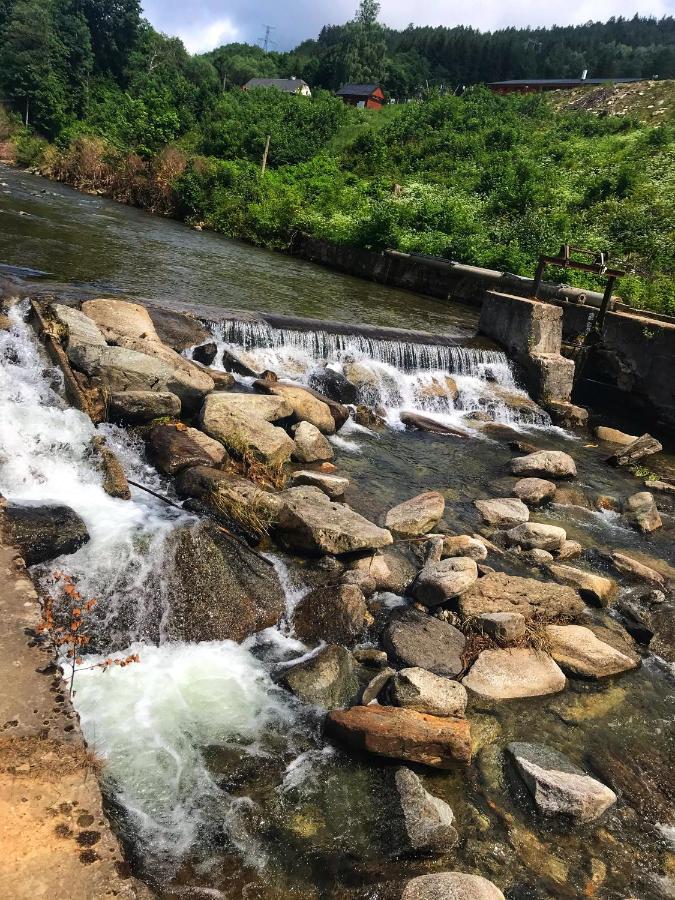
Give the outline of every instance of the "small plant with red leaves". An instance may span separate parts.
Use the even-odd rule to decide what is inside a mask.
[[[69,691],[73,695],[76,666],[81,665],[83,649],[89,644],[89,637],[86,632],[86,617],[93,610],[97,603],[95,599],[84,600],[72,576],[56,570],[51,576],[52,583],[58,587],[57,597],[50,594],[44,598],[42,616],[41,620],[36,629],[38,633],[47,635],[57,656],[64,656],[70,661],[71,669]],[[140,661],[139,654],[132,654],[123,658],[109,658],[86,668],[100,668],[105,671],[112,666],[122,667]]]

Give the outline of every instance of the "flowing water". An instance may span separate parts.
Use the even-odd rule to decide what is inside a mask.
[[[439,861],[391,859],[387,817],[392,767],[380,760],[351,758],[322,740],[319,711],[304,707],[274,685],[273,671],[310,651],[293,637],[290,612],[307,589],[301,566],[273,552],[269,555],[286,593],[288,611],[280,624],[244,642],[175,643],[165,640],[163,625],[171,599],[164,580],[172,565],[170,535],[194,519],[134,488],[131,502],[106,496],[91,450],[92,424],[64,403],[59,375],[44,358],[18,304],[12,311],[13,328],[0,334],[0,493],[16,504],[67,503],[84,519],[92,539],[79,551],[33,573],[46,592],[53,567],[74,575],[84,596],[99,599],[92,623],[94,649],[77,671],[75,701],[86,737],[104,763],[102,776],[114,822],[135,868],[163,898],[384,898],[381,883],[443,868],[480,872],[503,886],[509,898],[662,898],[671,896],[673,817],[668,765],[673,755],[672,713],[675,688],[662,662],[646,654],[642,668],[608,684],[572,681],[560,696],[506,704],[471,703],[469,715],[482,751],[468,773],[421,772],[428,788],[453,806],[461,839],[457,848]],[[566,449],[577,458],[574,505],[554,506],[535,518],[559,523],[590,548],[619,548],[675,566],[673,518],[649,538],[624,527],[619,517],[586,508],[586,498],[608,493],[620,499],[640,488],[635,478],[607,467],[597,449],[552,425],[519,387],[504,354],[469,347],[419,346],[232,322],[214,328],[220,368],[224,349],[257,372],[265,368],[304,385],[326,365],[340,372],[360,373],[359,399],[382,408],[388,427],[378,432],[351,424],[334,438],[338,470],[352,479],[346,501],[373,520],[394,504],[426,489],[440,490],[448,500],[447,523],[459,534],[478,528],[473,499],[509,495],[512,480],[504,474],[511,454],[502,437],[516,433],[542,447]],[[4,169],[0,197],[0,261],[11,267],[11,292],[30,288],[31,276],[18,265],[52,273],[40,282],[63,292],[118,292],[320,316],[431,330],[460,337],[473,333],[473,314],[410,295],[386,290],[204,234]],[[534,739],[554,746],[619,788],[619,802],[599,824],[573,828],[535,818],[522,788],[502,764],[501,746],[511,739]],[[114,426],[100,426],[132,478],[170,497],[171,488],[144,459],[143,444]],[[422,412],[467,433],[465,440],[402,430],[400,411]],[[108,655],[137,653],[141,663],[104,670],[93,666]],[[673,459],[663,454],[655,465],[664,476],[674,476]]]

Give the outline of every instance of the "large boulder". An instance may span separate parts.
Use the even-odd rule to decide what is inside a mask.
[[[304,642],[314,644],[323,640],[332,643],[353,644],[360,638],[372,620],[366,605],[364,595],[358,586],[350,584],[322,586],[305,595],[296,605],[293,614],[293,625],[296,636]]]
[[[459,718],[464,716],[467,703],[467,692],[463,685],[446,677],[440,676],[419,667],[403,668],[390,679],[388,687],[388,696],[392,705],[414,710],[419,712],[442,717],[447,716]]]
[[[336,429],[335,422],[329,406],[309,391],[297,385],[293,385],[280,382],[257,380],[253,385],[259,390],[282,398],[290,405],[295,420],[299,422],[309,422],[317,428],[324,434],[333,434]]]
[[[554,552],[562,548],[567,538],[565,530],[558,526],[536,523],[524,523],[506,532],[506,538],[512,546],[519,546],[527,550],[539,549]]]
[[[218,466],[223,463],[227,454],[223,445],[200,430],[192,427],[186,427],[184,432],[194,443],[198,445],[211,461],[211,465]]]
[[[302,421],[293,430],[295,445],[293,459],[302,463],[311,463],[329,461],[333,459],[334,453],[331,444],[316,426],[306,421]]]
[[[192,360],[208,367],[213,363],[217,355],[218,349],[216,343],[212,341],[209,341],[195,347],[192,352]]]
[[[487,547],[484,542],[474,537],[467,535],[446,535],[443,540],[442,552],[442,557],[469,557],[477,562],[486,559],[488,552]]]
[[[514,486],[514,494],[525,503],[529,506],[539,506],[551,500],[555,495],[557,489],[555,483],[544,479],[531,477],[518,480]]]
[[[312,486],[317,488],[324,492],[329,498],[334,500],[342,497],[349,486],[350,482],[348,478],[324,472],[311,470],[300,470],[293,473],[291,477],[291,482],[292,486]]]
[[[476,562],[469,557],[450,557],[437,562],[430,562],[426,564],[420,573],[413,587],[413,596],[420,602],[429,607],[441,605],[449,600],[459,596],[471,587],[478,580],[478,572]]]
[[[166,474],[174,476],[184,469],[193,466],[209,466],[213,464],[212,455],[190,436],[184,426],[166,425],[155,425],[150,431],[147,438],[147,451],[150,458],[157,468]]]
[[[419,565],[410,552],[399,548],[388,548],[374,554],[358,558],[352,562],[351,568],[365,573],[373,577],[378,591],[391,593],[401,596],[405,595],[418,574]]]
[[[453,825],[454,815],[450,806],[444,801],[427,792],[418,776],[408,768],[402,767],[396,770],[394,781],[401,809],[401,816],[394,816],[391,822],[396,834],[402,830],[405,837],[398,852],[415,854],[438,855],[445,853],[457,843],[458,835]],[[402,829],[396,829],[396,824],[402,825]]]
[[[58,304],[52,304],[51,310],[58,323],[65,329],[65,333],[63,343],[67,350],[73,349],[77,346],[106,346],[106,341],[104,335],[92,319],[76,308]]]
[[[336,645],[328,645],[315,654],[281,670],[276,676],[278,681],[290,690],[304,702],[329,709],[339,708],[352,705],[360,692],[360,683],[354,658],[347,648]]]
[[[483,698],[494,700],[514,699],[552,694],[564,690],[566,683],[565,675],[551,657],[546,653],[532,649],[497,649],[482,651],[463,680],[465,687]]]
[[[648,533],[654,531],[662,526],[662,521],[660,516],[653,495],[649,492],[645,491],[634,494],[627,499],[624,510],[624,515],[631,525],[643,532]]]
[[[524,476],[559,478],[575,477],[577,473],[575,462],[570,455],[562,451],[541,450],[512,460],[510,466],[511,473],[515,475]]]
[[[513,742],[506,748],[533,799],[538,810],[544,815],[563,816],[581,823],[595,821],[618,799],[612,790],[586,774],[561,753],[537,743]]]
[[[179,353],[196,346],[212,341],[212,333],[194,316],[190,314],[176,311],[163,306],[149,306],[147,309],[158,337],[161,341]]]
[[[273,566],[242,543],[230,538],[210,523],[203,522],[194,526],[184,526],[177,528],[169,542],[174,561],[167,574],[170,597],[170,615],[166,630],[173,639],[192,641],[223,640],[241,641],[253,634],[277,623],[285,608],[285,596]]]
[[[281,397],[238,392],[222,392],[212,398],[210,404],[209,415],[214,418],[221,414],[232,414],[247,419],[263,420],[269,423],[274,423],[292,416],[293,410],[289,403]]]
[[[382,643],[391,659],[398,664],[405,667],[423,668],[437,675],[452,677],[458,675],[463,669],[462,655],[466,644],[466,639],[460,631],[449,624],[411,607],[405,607],[394,611],[392,616],[383,633]]]
[[[116,343],[120,338],[128,338],[151,341],[162,343],[148,311],[144,306],[119,299],[95,299],[82,303],[82,312],[95,323],[108,341]]]
[[[281,540],[289,549],[313,553],[339,555],[367,549],[377,549],[394,542],[390,532],[377,526],[354,511],[349,506],[331,501],[322,491],[313,487],[293,487],[280,494],[283,503],[278,522],[278,533]]]
[[[445,498],[439,493],[431,491],[419,495],[390,509],[385,518],[385,526],[395,535],[406,537],[417,536],[425,534],[432,530],[441,519],[445,509]]]
[[[498,498],[486,500],[478,500],[473,502],[486,524],[497,526],[514,526],[529,521],[529,510],[520,498]]]
[[[666,583],[665,577],[659,572],[653,568],[631,557],[619,552],[612,552],[611,557],[612,563],[620,573],[630,578],[647,582],[658,588],[663,588]]]
[[[276,427],[261,416],[242,411],[235,411],[228,401],[235,395],[218,392],[208,396],[200,412],[200,425],[207,434],[219,441],[229,450],[238,455],[251,454],[265,464],[272,466],[280,466],[287,462],[295,449],[295,443],[282,428]]]
[[[178,396],[169,392],[159,392],[147,391],[131,391],[111,393],[108,402],[108,417],[113,421],[128,425],[143,424],[162,417],[179,418],[181,413],[181,402]]]
[[[401,900],[505,900],[504,895],[493,883],[480,876],[457,872],[437,872],[416,877],[407,882],[401,896]]]
[[[466,719],[432,716],[401,708],[375,705],[353,707],[347,710],[337,710],[330,712],[326,724],[327,735],[340,741],[353,749],[391,758],[401,759],[441,769],[450,769],[459,764],[468,764],[471,759],[470,725]]]
[[[544,582],[537,579],[514,576],[494,571],[481,578],[466,592],[461,596],[459,602],[461,614],[465,618],[480,617],[483,613],[514,612],[522,614],[527,620],[535,618],[544,621],[551,621],[563,616],[575,617],[583,612],[584,604],[576,590],[569,586]]]
[[[571,566],[559,565],[549,565],[549,571],[556,581],[562,584],[566,584],[576,588],[584,599],[588,599],[604,607],[610,606],[618,593],[618,587],[615,581],[609,578],[585,571]]]
[[[27,565],[32,566],[52,560],[63,555],[73,554],[90,539],[84,521],[69,507],[60,505],[27,506],[9,505],[5,509],[4,516],[7,527],[9,540],[16,546]]]
[[[663,449],[660,442],[647,433],[620,449],[606,460],[612,465],[620,467],[634,464],[645,457],[659,452]]]
[[[329,368],[315,370],[311,375],[309,381],[310,387],[331,399],[341,404],[355,404],[357,400],[357,387],[340,373]]]
[[[590,678],[604,678],[637,668],[638,664],[635,658],[628,656],[601,640],[588,628],[576,625],[550,625],[545,628],[549,651],[553,658],[564,671],[570,674]]]

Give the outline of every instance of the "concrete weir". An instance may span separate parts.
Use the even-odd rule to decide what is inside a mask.
[[[96,761],[89,755],[64,683],[52,659],[51,650],[34,639],[41,612],[37,594],[21,558],[5,536],[3,517],[4,501],[0,500],[0,679],[3,686],[0,696],[0,845],[3,851],[0,863],[0,897],[16,900],[67,897],[71,900],[101,900],[108,897],[142,900],[153,896],[145,886],[129,875],[118,842],[103,811],[103,801],[96,774]]]

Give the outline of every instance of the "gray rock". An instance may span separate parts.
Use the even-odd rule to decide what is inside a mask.
[[[524,457],[517,458],[511,461],[510,468],[511,474],[525,476],[562,478],[573,477],[577,474],[575,462],[570,455],[562,451],[539,450]]]
[[[563,546],[566,540],[566,532],[561,528],[557,526],[535,523],[524,523],[506,532],[506,537],[510,544],[528,549],[542,549],[550,552],[558,550]]]
[[[291,405],[282,397],[236,392],[221,392],[217,397],[211,398],[209,413],[214,419],[220,414],[228,413],[247,419],[263,420],[269,423],[274,423],[280,420],[289,418],[293,412]]]
[[[368,647],[366,648],[360,648],[353,651],[354,658],[364,666],[374,668],[386,668],[388,664],[387,653],[374,647]]]
[[[438,716],[464,717],[467,703],[467,693],[465,688],[458,682],[417,667],[401,669],[389,683],[389,695],[392,705],[415,710],[418,712]]]
[[[73,554],[82,546],[89,541],[89,534],[84,522],[77,513],[68,506],[59,505],[23,506],[7,505],[4,515],[10,541],[19,551],[27,566],[31,566],[46,562],[61,556]]]
[[[616,552],[612,552],[611,557],[612,561],[617,570],[622,574],[634,579],[646,581],[658,588],[663,588],[666,583],[665,577],[651,567],[622,553]]]
[[[442,557],[468,557],[476,561],[480,561],[487,558],[488,550],[486,544],[482,541],[468,535],[447,535],[443,537]]]
[[[314,553],[339,555],[369,549],[377,549],[394,542],[390,532],[375,525],[346,505],[333,502],[319,489],[312,487],[294,487],[279,495],[283,502],[278,523],[279,537],[288,548]]]
[[[158,418],[166,417],[179,418],[181,413],[181,402],[178,396],[169,392],[141,391],[116,392],[111,394],[108,403],[109,419],[129,425],[146,423]]]
[[[536,566],[548,565],[554,561],[554,555],[548,551],[540,549],[533,549],[531,550],[521,552],[521,557],[525,562],[529,562]]]
[[[586,774],[562,754],[540,744],[519,742],[507,745],[507,751],[513,760],[539,811],[546,815],[561,815],[582,823],[596,820],[617,801],[615,793],[600,782]]]
[[[335,420],[329,406],[312,392],[298,385],[261,379],[256,381],[254,385],[258,390],[283,398],[291,406],[295,421],[311,423],[324,434],[333,434],[336,429]]]
[[[347,584],[356,585],[363,592],[364,596],[368,598],[376,594],[377,586],[375,579],[366,572],[358,570],[349,570],[342,575],[342,584]]]
[[[423,535],[432,530],[442,517],[445,509],[445,498],[437,492],[430,491],[419,495],[389,510],[385,518],[385,525],[393,534],[407,537]]]
[[[360,700],[360,704],[365,706],[372,702],[376,701],[385,690],[389,682],[391,677],[395,674],[395,670],[387,667],[379,671],[370,681],[364,689]]]
[[[439,872],[416,877],[407,882],[400,900],[505,900],[503,893],[491,882],[480,876],[456,872]]]
[[[307,703],[331,709],[347,707],[356,701],[360,690],[360,684],[353,658],[349,650],[341,646],[329,645],[307,659],[280,670],[276,677],[278,681]]]
[[[328,368],[322,368],[312,373],[309,380],[310,387],[331,399],[341,404],[355,404],[357,400],[357,387],[340,373]]]
[[[352,644],[361,637],[372,621],[366,605],[364,595],[356,585],[341,584],[321,586],[307,594],[299,601],[294,610],[293,617],[294,630],[298,638],[307,643],[316,643],[323,640],[333,643]]]
[[[390,593],[400,596],[405,595],[418,574],[419,564],[414,558],[411,552],[398,548],[391,548],[382,550],[370,556],[362,557],[356,560],[351,564],[351,568],[367,572],[375,579],[378,591]]]
[[[549,643],[549,651],[553,658],[564,671],[574,675],[596,679],[608,677],[637,668],[639,662],[600,639],[588,628],[576,625],[548,625],[545,632]]]
[[[200,430],[192,427],[187,427],[184,432],[193,442],[197,444],[210,459],[212,465],[217,466],[222,464],[227,454],[223,445]]]
[[[485,613],[508,612],[521,613],[527,619],[536,618],[545,621],[552,621],[561,616],[576,617],[584,611],[584,604],[577,591],[568,586],[544,582],[538,579],[512,576],[499,572],[493,572],[482,577],[466,592],[459,599],[460,612],[464,618],[477,617]]]
[[[291,482],[293,486],[311,486],[316,487],[323,491],[329,498],[335,500],[343,496],[350,483],[349,479],[344,477],[338,476],[333,474],[310,470],[300,470],[293,473],[291,477]]]
[[[646,491],[637,493],[628,498],[625,505],[624,514],[625,518],[635,527],[640,531],[648,533],[654,531],[662,526],[662,521],[652,494]]]
[[[660,442],[647,433],[646,433],[628,445],[624,446],[606,460],[611,465],[620,467],[633,464],[645,457],[659,452],[663,449]]]
[[[331,444],[316,426],[304,420],[293,429],[295,448],[293,452],[293,458],[297,461],[303,463],[312,463],[332,460],[334,455]]]
[[[462,656],[466,642],[464,635],[457,628],[410,607],[404,607],[394,611],[382,637],[383,645],[392,659],[402,666],[423,668],[437,675],[452,677],[460,673],[463,667]]]
[[[196,317],[190,314],[176,311],[164,306],[150,306],[147,310],[159,340],[166,344],[179,353],[192,347],[212,341],[212,333]]]
[[[482,697],[495,700],[503,700],[539,696],[561,692],[567,683],[564,674],[550,656],[544,652],[531,649],[500,649],[482,651],[463,680],[465,687]]]
[[[513,612],[499,612],[497,613],[485,613],[480,616],[477,623],[484,633],[501,643],[511,643],[519,641],[525,636],[526,628],[526,619],[522,614]]]
[[[400,848],[403,853],[440,855],[452,848],[458,842],[458,835],[453,825],[454,815],[450,806],[444,801],[427,792],[418,776],[409,769],[402,767],[396,770],[395,783],[399,798],[402,815],[403,832],[405,836],[404,845]]]
[[[74,349],[77,345],[84,346],[106,346],[105,338],[95,322],[78,309],[60,304],[52,304],[51,309],[56,319],[66,330],[65,347]]]
[[[604,607],[610,606],[618,593],[618,587],[615,581],[609,578],[592,573],[566,565],[552,565],[548,567],[552,576],[561,584],[567,584],[576,588],[584,599],[588,599]]]
[[[553,482],[539,478],[523,478],[516,482],[514,486],[514,494],[526,504],[532,506],[538,506],[550,500],[555,496],[557,488]]]
[[[478,573],[475,560],[468,557],[447,558],[439,562],[433,562],[427,563],[420,573],[413,587],[413,596],[420,602],[429,607],[441,605],[449,600],[459,596],[471,587],[478,580]]]
[[[498,526],[512,526],[528,522],[530,513],[526,505],[518,498],[501,498],[488,500],[476,500],[474,504],[487,524]]]
[[[216,392],[207,397],[200,414],[200,426],[207,434],[219,441],[229,450],[236,454],[250,453],[258,459],[271,466],[280,466],[288,460],[295,449],[295,443],[283,429],[273,425],[264,418],[264,410],[256,404],[253,408],[254,412],[247,412],[243,403],[237,400],[237,405],[232,404],[231,399],[250,395],[239,395],[223,392]],[[285,410],[283,405],[277,405],[275,412],[269,407],[266,416],[280,416]],[[263,398],[275,400],[279,398]]]

